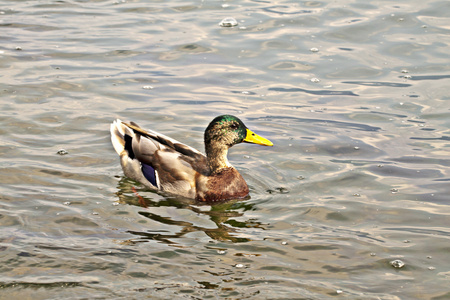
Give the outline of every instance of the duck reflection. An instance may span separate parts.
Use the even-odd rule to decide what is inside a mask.
[[[241,199],[229,201],[212,205],[206,205],[187,198],[165,195],[161,198],[158,193],[149,193],[149,190],[139,185],[135,182],[125,177],[119,181],[117,195],[119,199],[119,203],[139,206],[145,208],[139,214],[163,225],[179,226],[179,231],[175,233],[171,231],[166,233],[161,231],[156,232],[149,230],[148,232],[128,231],[139,237],[137,240],[129,241],[134,243],[139,242],[145,242],[149,240],[155,240],[172,245],[177,244],[176,240],[189,233],[202,231],[211,238],[217,241],[230,241],[236,243],[251,241],[249,238],[239,237],[239,228],[263,228],[263,224],[254,220],[239,221],[235,219],[241,217],[245,211],[252,210],[255,204],[246,202]],[[162,207],[174,208],[178,210],[189,210],[200,216],[207,216],[210,221],[214,222],[216,228],[204,227],[195,224],[186,217],[178,215],[174,216],[162,216],[152,209]],[[159,200],[154,200],[152,195],[154,195]],[[209,206],[209,210],[205,209]]]

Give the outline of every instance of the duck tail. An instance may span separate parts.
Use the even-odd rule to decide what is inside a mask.
[[[126,129],[122,123],[123,122],[120,119],[114,120],[110,127],[111,136],[111,140],[114,148],[116,152],[120,155],[125,149],[125,143],[126,145],[125,137],[126,133],[125,131]]]

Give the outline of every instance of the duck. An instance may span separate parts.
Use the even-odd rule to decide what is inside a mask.
[[[167,136],[151,130],[145,130],[133,122],[124,122],[119,119],[115,120],[110,126],[111,139],[113,147],[120,157],[120,162],[124,175],[142,184],[149,189],[184,197],[200,202],[208,203],[228,201],[234,199],[243,199],[249,195],[249,189],[247,183],[241,175],[229,162],[227,156],[229,148],[240,143],[252,143],[265,146],[273,146],[272,142],[265,138],[258,135],[249,129],[239,118],[232,115],[219,115],[209,123],[204,133],[205,154],[187,145]]]

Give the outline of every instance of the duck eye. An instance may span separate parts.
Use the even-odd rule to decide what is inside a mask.
[[[239,128],[237,127],[239,127],[237,123],[233,123],[230,125],[231,129],[235,130]]]

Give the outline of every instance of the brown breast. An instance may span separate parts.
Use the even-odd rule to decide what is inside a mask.
[[[207,177],[206,184],[198,185],[197,190],[196,200],[203,202],[215,202],[227,200],[243,198],[248,195],[249,189],[245,181],[236,169],[230,167],[222,169],[215,173]]]

